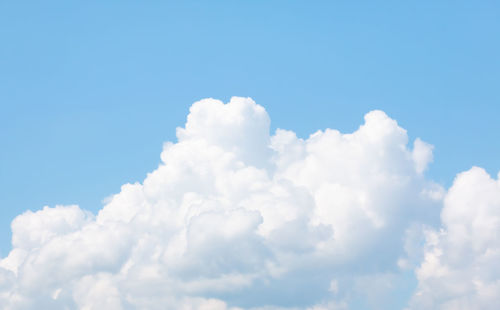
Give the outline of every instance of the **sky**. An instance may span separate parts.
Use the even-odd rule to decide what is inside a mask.
[[[272,186],[282,186],[277,176],[305,186],[316,202],[314,215],[292,214],[311,223],[324,216],[326,222],[315,222],[319,227],[339,225],[334,215],[323,214],[321,201],[328,200],[315,178],[322,180],[303,154],[328,152],[330,143],[353,157],[339,157],[340,164],[333,164],[318,154],[318,166],[341,169],[364,180],[372,164],[384,174],[393,174],[411,181],[406,189],[381,182],[385,194],[397,197],[392,200],[377,196],[371,181],[356,183],[348,178],[334,181],[346,187],[329,189],[343,192],[340,205],[352,203],[346,192],[357,191],[387,206],[412,204],[399,197],[423,191],[432,192],[438,201],[421,202],[432,211],[405,211],[400,222],[392,219],[399,209],[375,209],[371,224],[387,223],[387,230],[365,230],[344,241],[354,250],[343,253],[343,244],[327,243],[326,250],[310,255],[321,261],[332,251],[346,257],[327,265],[329,279],[314,276],[321,268],[308,271],[295,263],[297,253],[307,250],[289,249],[274,238],[303,231],[314,236],[328,233],[273,222],[274,216],[251,208],[245,212],[260,212],[260,216],[232,214],[246,228],[266,219],[276,227],[276,237],[262,226],[257,235],[267,241],[260,245],[249,230],[236,233],[260,254],[251,264],[230,256],[242,281],[252,288],[230,293],[206,291],[201,284],[186,283],[184,270],[168,281],[186,284],[185,291],[171,294],[177,308],[179,298],[209,298],[207,307],[261,307],[265,305],[365,309],[367,304],[353,305],[357,289],[367,282],[400,283],[406,287],[391,307],[401,310],[410,298],[415,309],[428,307],[432,301],[411,297],[416,286],[424,297],[438,286],[426,271],[431,263],[403,250],[394,254],[387,248],[366,272],[350,278],[341,272],[356,269],[374,252],[362,240],[373,233],[372,248],[385,245],[379,241],[394,233],[411,235],[412,222],[432,226],[424,235],[426,257],[453,250],[458,218],[443,210],[461,209],[461,201],[476,203],[472,197],[485,196],[484,209],[498,217],[497,192],[478,193],[498,177],[500,146],[500,94],[497,87],[500,79],[500,5],[495,1],[356,1],[197,1],[140,3],[135,1],[1,1],[0,6],[0,225],[0,257],[4,258],[16,247],[33,254],[38,247],[20,224],[37,222],[38,216],[19,217],[17,246],[12,247],[11,221],[26,210],[39,211],[45,206],[76,205],[80,208],[53,209],[74,220],[70,226],[81,235],[85,226],[106,223],[106,215],[95,218],[80,210],[88,210],[95,216],[119,193],[127,196],[123,184],[141,182],[148,189],[147,181],[171,155],[180,172],[186,163],[178,158],[183,150],[164,148],[165,141],[187,145],[197,138],[231,153],[247,165],[252,165],[273,175]],[[368,124],[385,124],[392,135],[376,145],[387,152],[387,158],[358,158],[354,150],[340,142],[316,142],[330,139],[327,128],[363,137],[362,125],[371,128]],[[302,299],[283,304],[289,291],[279,289],[280,284],[292,283],[303,274],[309,275],[312,288],[323,287],[327,281],[338,294],[331,302],[314,288]],[[112,286],[118,295],[125,290],[115,277],[84,271],[78,273],[80,281],[71,296],[61,293],[61,305],[72,301],[82,308],[86,299],[75,292],[93,281]],[[248,272],[248,266],[269,266],[270,262],[283,264],[288,271],[282,279],[269,269],[269,274],[257,276]],[[251,121],[247,128],[217,127],[229,114]],[[262,296],[255,283],[271,281],[274,286],[260,304],[252,304],[247,296]],[[195,102],[211,97],[227,104],[228,113],[216,103],[208,103],[206,112],[189,111]],[[275,167],[270,169],[266,153],[259,154],[263,142],[274,140]],[[449,275],[450,279],[471,276],[465,273],[485,260],[468,259],[464,273]],[[254,194],[229,188],[224,197],[233,202],[239,194],[253,200]],[[410,262],[397,273],[388,264],[402,257]],[[469,298],[469,308],[487,308],[488,300]],[[288,159],[287,142],[306,148]],[[375,310],[382,293],[362,298]],[[364,222],[355,215],[345,231],[357,230]],[[443,255],[441,264],[452,270],[454,254]],[[191,259],[216,255],[196,248]],[[286,188],[285,192],[301,201],[301,190]],[[478,232],[479,244],[497,244]],[[205,301],[186,301],[186,307],[196,309]],[[478,281],[494,292],[498,288],[481,277]],[[296,141],[277,129],[291,130],[301,142]],[[471,196],[458,197],[465,184],[473,184],[466,192]],[[360,145],[368,149],[373,141],[360,138]],[[235,131],[235,136],[224,140],[224,130]],[[45,300],[19,291],[28,300]],[[165,270],[196,268],[176,265]],[[184,139],[180,137],[176,127],[185,128]],[[163,194],[155,193],[157,201],[167,201]],[[484,225],[496,233],[499,224]],[[133,239],[122,247],[128,248],[140,241]],[[263,182],[255,171],[249,179]],[[119,215],[110,207],[108,218]],[[38,215],[50,217],[53,208]],[[405,149],[403,156],[390,145]],[[326,175],[323,186],[334,182]],[[439,236],[440,226],[450,233]],[[171,177],[176,186],[184,181]],[[172,232],[184,229],[172,224]],[[214,271],[199,270],[208,277]],[[308,137],[321,129],[318,138]],[[483,218],[466,212],[462,216]],[[29,308],[29,301],[16,307]],[[315,248],[321,242],[311,237]],[[246,141],[239,146],[234,137]],[[138,301],[126,301],[133,305],[143,305]],[[200,151],[200,145],[194,145],[192,151]],[[152,184],[164,184],[153,177]],[[485,170],[469,170],[475,165]]]

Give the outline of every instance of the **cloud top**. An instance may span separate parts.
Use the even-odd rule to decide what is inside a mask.
[[[281,129],[270,135],[270,119],[265,110],[249,98],[233,97],[229,103],[208,99],[193,103],[184,128],[177,128],[177,142],[166,142],[161,155],[162,163],[140,183],[125,184],[95,216],[75,206],[44,207],[41,211],[21,213],[12,223],[13,249],[0,263],[0,307],[7,309],[68,309],[338,309],[359,308],[388,309],[388,298],[397,288],[393,283],[400,283],[415,267],[419,285],[409,305],[412,309],[451,308],[467,299],[471,308],[485,309],[495,301],[499,291],[497,270],[498,238],[500,195],[499,184],[478,167],[459,175],[449,192],[425,177],[424,172],[432,159],[432,145],[417,139],[410,148],[406,131],[382,111],[372,111],[365,115],[365,122],[352,134],[330,129],[316,132],[306,139],[298,138],[293,131]],[[474,284],[452,287],[445,283],[473,276]],[[443,197],[442,230],[438,226]],[[419,246],[418,238],[425,239],[425,247]]]

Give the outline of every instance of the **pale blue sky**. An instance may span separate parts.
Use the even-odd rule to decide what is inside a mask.
[[[0,6],[0,184],[0,255],[5,256],[10,248],[10,221],[26,209],[38,210],[44,205],[75,204],[94,212],[100,208],[102,199],[118,191],[123,183],[140,181],[157,166],[163,141],[175,140],[175,127],[183,125],[190,105],[199,99],[213,97],[226,101],[232,96],[249,96],[266,108],[272,119],[272,128],[292,129],[305,138],[316,130],[329,127],[348,132],[360,126],[364,113],[380,108],[407,129],[411,139],[418,137],[434,145],[435,160],[426,174],[447,187],[457,173],[479,164],[495,176],[500,167],[500,91],[500,6],[497,1],[288,1],[184,1],[180,2],[96,1],[1,1]]]

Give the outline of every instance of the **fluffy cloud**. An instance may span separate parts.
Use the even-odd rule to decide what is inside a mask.
[[[487,178],[478,177],[461,185],[468,174],[460,175],[447,197],[443,215],[444,231],[437,231],[444,189],[424,177],[424,172],[432,159],[432,146],[418,139],[409,148],[407,132],[382,111],[373,111],[365,115],[365,122],[355,132],[346,134],[330,129],[316,132],[306,139],[298,138],[294,132],[280,129],[270,135],[270,120],[264,108],[247,98],[233,98],[226,104],[212,98],[193,103],[184,128],[177,128],[177,143],[167,142],[161,155],[162,163],[140,183],[125,184],[95,216],[75,206],[58,206],[20,215],[12,222],[13,248],[9,255],[0,261],[0,307],[7,309],[208,309],[340,309],[357,308],[388,309],[387,296],[396,291],[413,266],[420,264],[418,240],[421,225],[429,225],[424,260],[418,269],[419,293],[413,298],[412,305],[436,305],[443,301],[442,294],[460,302],[461,294],[468,294],[470,303],[489,303],[498,291],[498,275],[481,268],[486,262],[495,267],[494,259],[498,256],[498,230],[498,217],[493,221],[489,214],[498,209],[498,184]],[[473,286],[447,287],[439,276],[440,271],[454,279],[478,274]],[[467,187],[474,180],[491,184],[489,192],[476,183],[477,193]],[[475,208],[473,202],[486,192],[489,198],[481,198],[481,207]],[[460,253],[472,256],[463,259]]]
[[[475,167],[457,176],[445,199],[441,216],[443,227],[439,230],[430,230],[426,232],[426,242],[423,262],[417,270],[419,285],[412,302],[413,309],[497,309],[500,301],[500,182],[491,178],[483,169]]]

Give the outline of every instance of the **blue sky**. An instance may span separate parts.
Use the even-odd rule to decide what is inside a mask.
[[[0,255],[5,256],[10,249],[10,221],[26,209],[39,210],[45,205],[74,204],[94,212],[100,209],[104,198],[119,191],[123,183],[139,181],[158,166],[163,141],[175,141],[175,127],[184,125],[189,108],[193,102],[209,97],[227,101],[233,96],[251,97],[266,109],[272,120],[271,129],[281,128],[294,130],[299,137],[306,138],[318,129],[333,128],[350,133],[362,125],[364,113],[380,108],[408,131],[411,140],[418,137],[434,146],[434,160],[426,175],[446,187],[450,186],[456,174],[475,165],[483,167],[495,177],[499,169],[500,139],[500,95],[498,84],[500,77],[500,4],[496,1],[356,1],[196,1],[139,3],[135,1],[1,1],[0,6],[0,189]]]

